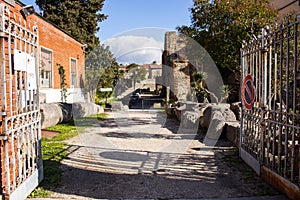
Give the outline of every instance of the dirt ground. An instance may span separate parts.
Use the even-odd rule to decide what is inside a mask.
[[[193,199],[216,198],[249,197],[266,195],[270,196],[280,194],[264,182],[238,157],[238,150],[222,137],[215,147],[206,147],[202,142],[205,136],[205,131],[199,130],[195,135],[179,133],[180,123],[174,119],[168,119],[157,113],[141,112],[133,112],[129,113],[110,113],[109,118],[102,121],[93,122],[93,127],[87,128],[76,137],[69,141],[69,152],[68,159],[64,160],[61,165],[63,172],[63,181],[60,187],[51,192],[51,198],[66,199]]]

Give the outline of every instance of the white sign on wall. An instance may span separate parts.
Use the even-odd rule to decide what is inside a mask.
[[[21,51],[16,49],[14,49],[14,70],[22,71],[26,71],[27,57],[27,53]]]
[[[26,89],[31,90],[37,89],[36,75],[35,62],[35,58],[29,54],[27,54],[27,78],[28,88]]]
[[[16,49],[14,49],[14,70],[27,72],[27,89],[29,90],[33,90],[37,89],[37,80],[36,82],[37,77],[36,74],[35,57],[30,54],[27,53]]]

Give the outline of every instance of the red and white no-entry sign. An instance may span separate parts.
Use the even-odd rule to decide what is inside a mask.
[[[255,99],[255,90],[253,80],[251,75],[247,75],[244,79],[241,90],[242,90],[241,92],[243,105],[249,110],[251,110]]]

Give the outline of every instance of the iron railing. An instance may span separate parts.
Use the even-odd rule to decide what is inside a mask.
[[[299,172],[299,148],[300,126],[300,42],[300,16],[296,16],[287,18],[277,25],[263,29],[261,35],[257,36],[253,35],[251,40],[243,45],[242,50],[242,78],[249,74],[253,77],[256,93],[253,109],[249,110],[243,107],[242,132],[241,148],[253,156],[262,165],[295,184],[300,185]]]

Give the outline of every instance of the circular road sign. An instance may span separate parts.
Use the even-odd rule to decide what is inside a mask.
[[[251,75],[247,75],[244,79],[242,86],[242,92],[241,90],[242,97],[242,101],[244,106],[249,110],[251,110],[254,102],[255,96],[255,92],[253,80]]]

